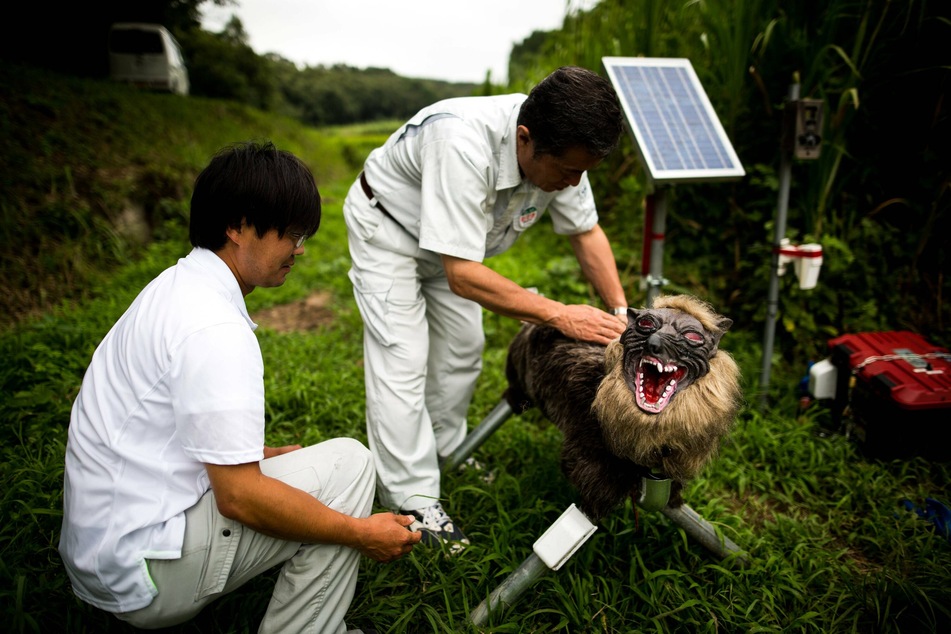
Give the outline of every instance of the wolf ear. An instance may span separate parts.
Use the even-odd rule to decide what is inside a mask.
[[[725,317],[720,317],[716,324],[716,331],[712,332],[713,344],[711,352],[711,356],[716,350],[720,340],[725,332],[727,332],[733,323],[732,319]]]

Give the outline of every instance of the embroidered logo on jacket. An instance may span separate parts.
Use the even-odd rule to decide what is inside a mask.
[[[526,229],[537,221],[541,214],[535,206],[530,206],[522,211],[517,217],[515,221],[515,229],[520,231]]]

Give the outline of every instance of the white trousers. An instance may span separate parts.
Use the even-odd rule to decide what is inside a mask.
[[[351,188],[344,204],[352,266],[349,274],[364,324],[364,357],[367,433],[377,472],[377,492],[380,503],[392,509],[413,510],[434,504],[440,497],[439,458],[447,456],[464,441],[467,431],[466,416],[481,368],[484,343],[481,305],[452,293],[438,255],[419,249],[417,240],[371,204],[357,180]]]
[[[187,512],[182,558],[171,560],[148,559],[149,572],[159,593],[148,607],[115,615],[139,628],[154,629],[182,623],[194,617],[208,604],[275,566],[282,564],[266,613],[258,630],[263,633],[345,633],[344,618],[354,596],[360,554],[345,546],[292,542],[265,536],[223,516],[218,512],[213,492],[209,491]],[[369,517],[374,497],[374,471],[369,451],[358,440],[338,438],[262,461],[260,465],[263,473],[309,493],[330,508],[354,517]]]

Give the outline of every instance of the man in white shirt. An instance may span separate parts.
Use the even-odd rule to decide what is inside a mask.
[[[522,321],[551,325],[572,338],[606,344],[624,331],[627,302],[610,245],[601,229],[586,173],[616,147],[623,126],[620,105],[608,80],[578,67],[563,67],[548,76],[528,94],[449,99],[423,109],[370,155],[344,203],[352,267],[349,274],[363,319],[368,440],[378,474],[377,492],[383,505],[416,516],[427,543],[449,543],[454,551],[469,543],[459,525],[452,521],[441,505],[439,462],[462,443],[467,432],[466,415],[481,367],[483,345],[482,308]],[[507,250],[521,233],[536,224],[547,210],[556,233],[568,236],[584,274],[604,301],[606,311],[589,305],[568,305],[529,291],[483,265],[484,259]]]
[[[146,286],[97,347],[72,410],[66,452],[63,526],[59,548],[76,596],[140,628],[160,628],[188,621],[207,604],[274,566],[282,565],[260,632],[345,632],[344,617],[353,597],[360,554],[386,563],[410,551],[422,534],[406,530],[413,518],[389,513],[371,514],[375,476],[368,450],[355,439],[340,438],[307,447],[265,447],[263,361],[244,299],[255,287],[280,287],[320,221],[320,198],[310,170],[296,157],[269,144],[246,143],[219,152],[197,178],[191,202],[190,234],[193,250]]]

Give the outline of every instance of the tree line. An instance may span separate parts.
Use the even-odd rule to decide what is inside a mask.
[[[322,66],[298,68],[293,62],[273,53],[259,55],[248,45],[248,36],[240,20],[234,15],[219,34],[203,30],[200,21],[200,6],[209,2],[226,7],[232,0],[140,0],[134,3],[108,0],[100,3],[64,3],[52,13],[44,6],[24,6],[18,20],[7,20],[0,48],[0,58],[81,77],[104,78],[108,76],[107,43],[109,28],[114,22],[144,22],[162,24],[179,40],[188,70],[192,95],[240,102],[266,111],[289,115],[308,125],[319,126],[407,118],[422,107],[440,99],[473,94],[480,86],[421,78],[402,77],[385,68],[360,69],[344,65]]]

